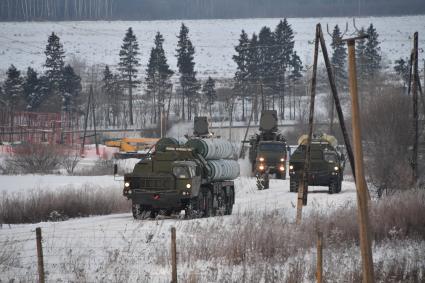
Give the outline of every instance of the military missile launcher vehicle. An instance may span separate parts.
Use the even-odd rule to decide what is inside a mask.
[[[228,141],[213,137],[208,131],[206,119],[195,119],[195,129],[194,134],[184,145],[172,138],[165,138],[158,141],[155,152],[149,157],[142,160],[134,166],[133,172],[124,175],[124,196],[132,201],[132,210],[134,219],[153,218],[159,214],[168,215],[179,213],[184,209],[186,218],[206,217],[218,215],[231,215],[235,197],[235,189],[233,180],[239,176],[239,165],[236,161],[231,159],[234,155],[233,147]]]
[[[334,136],[324,134],[319,136],[313,136],[311,143],[310,169],[307,175],[308,185],[311,186],[329,186],[329,194],[338,193],[341,191],[341,186],[343,179],[343,174],[345,166],[345,157],[338,148],[337,141]],[[302,173],[304,169],[305,156],[306,152],[306,145],[308,141],[308,135],[302,135],[298,141],[298,147],[291,156],[289,164],[290,188],[290,192],[297,192],[299,183],[302,177]]]
[[[286,139],[278,132],[277,117],[277,110],[263,110],[261,115],[259,128],[260,132],[252,136],[249,141],[250,146],[249,153],[249,157],[252,167],[252,171],[255,176],[257,176],[257,187],[260,189],[265,189],[269,187],[269,174],[275,174],[276,178],[281,179],[286,179],[286,170],[287,148]]]

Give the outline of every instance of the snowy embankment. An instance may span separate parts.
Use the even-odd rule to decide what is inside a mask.
[[[301,232],[293,224],[297,194],[289,193],[289,181],[271,180],[271,189],[262,191],[256,190],[254,178],[240,177],[236,182],[236,202],[232,216],[190,220],[169,219],[146,221],[135,221],[129,213],[33,224],[3,226],[0,230],[0,282],[14,278],[19,281],[37,281],[37,260],[35,246],[35,227],[42,227],[45,269],[49,281],[128,282],[170,282],[170,227],[176,227],[179,262],[178,271],[180,281],[205,282],[256,282],[268,280],[283,282],[311,282],[314,277],[314,264],[315,258],[314,239],[308,238],[311,230]],[[325,251],[325,275],[332,282],[343,282],[349,276],[349,282],[355,281],[360,269],[359,249],[354,239],[344,240],[344,233],[337,229],[327,231]],[[394,266],[403,266],[403,270],[424,270],[425,264],[417,260],[425,257],[425,241],[399,240],[395,230],[393,238],[374,244],[375,261],[381,273],[390,274]],[[337,217],[331,213],[336,210],[343,211],[354,204],[356,195],[354,183],[344,181],[342,193],[330,196],[323,187],[310,187],[309,202],[303,211],[307,222],[309,214],[323,214]],[[108,186],[116,186],[120,191],[120,183],[114,183],[112,176],[93,177],[27,176],[12,179],[8,176],[0,176],[0,182],[9,184],[9,193],[27,189],[37,183],[49,185],[51,189],[57,188],[62,189],[71,184],[75,187],[87,182]]]

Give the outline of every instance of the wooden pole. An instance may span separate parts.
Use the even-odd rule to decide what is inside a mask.
[[[90,89],[90,95],[92,99],[91,100],[91,106],[90,106],[92,109],[92,117],[93,121],[94,135],[95,140],[96,154],[98,156],[100,155],[99,150],[98,140],[97,137],[96,124],[95,107],[94,96],[93,92],[93,88],[91,84]]]
[[[36,229],[36,239],[37,253],[38,265],[39,283],[44,283],[45,281],[44,262],[43,258],[42,243],[42,238],[41,229],[42,228],[38,227]]]
[[[319,231],[318,230],[317,237],[317,258],[316,275],[317,283],[322,283],[323,279],[323,233]]]
[[[88,119],[90,107],[91,99],[91,91],[89,94],[87,105],[84,122],[84,130],[80,155],[83,156],[85,151],[84,146],[85,148],[85,142],[87,130]]]
[[[356,60],[355,57],[355,39],[347,39],[348,50],[349,82],[350,94],[352,102],[352,121],[355,165],[358,211],[358,218],[360,234],[360,244],[362,259],[363,281],[365,283],[374,283],[374,273],[369,226],[368,207],[368,191],[364,176],[363,165],[363,152],[361,140],[360,115],[357,88]]]
[[[177,283],[177,261],[176,242],[176,229],[177,228],[173,227],[171,229],[171,251],[172,269],[172,278],[171,282],[173,283]]]
[[[309,119],[309,127],[308,140],[306,146],[306,153],[304,163],[304,167],[301,178],[298,188],[298,195],[297,208],[296,223],[299,224],[301,223],[302,215],[302,207],[307,204],[308,184],[308,174],[310,166],[311,143],[313,131],[314,113],[315,98],[316,86],[316,80],[318,56],[320,28],[320,23],[316,27],[315,45],[314,54],[314,59],[311,86],[310,112]]]
[[[414,138],[413,144],[412,161],[412,178],[413,184],[416,184],[418,176],[418,170],[417,166],[418,162],[418,141],[419,137],[418,130],[418,77],[419,79],[418,70],[418,32],[415,32],[414,35],[413,59],[413,64],[412,87],[413,111],[413,116]]]
[[[335,81],[334,76],[328,54],[327,49],[324,38],[321,28],[320,29],[320,42],[323,55],[327,71],[329,81],[337,113],[346,148],[347,153],[351,168],[354,179],[355,179],[355,172],[354,157],[350,141],[346,127],[343,113],[338,94]]]

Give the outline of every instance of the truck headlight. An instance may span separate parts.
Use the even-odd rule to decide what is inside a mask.
[[[285,167],[284,166],[280,166],[279,169],[280,171],[284,171],[285,169]]]
[[[280,161],[283,162],[286,160],[283,158],[281,158]]]
[[[264,162],[265,158],[264,160],[264,157],[260,157],[259,160],[260,162]]]
[[[291,170],[295,169],[294,168],[293,165],[290,165],[289,168]]]
[[[260,171],[264,170],[264,165],[260,165],[259,168],[259,170],[262,170]]]
[[[338,171],[339,169],[338,165],[337,167],[336,165],[334,168],[335,171]]]
[[[186,188],[189,189],[191,188],[191,184],[186,184]]]
[[[125,182],[124,185],[124,187],[128,188],[129,186],[130,188],[130,183],[129,182]]]

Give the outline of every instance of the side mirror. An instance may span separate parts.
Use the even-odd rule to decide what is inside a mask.
[[[117,174],[118,170],[118,165],[116,164],[114,164],[114,176]]]

